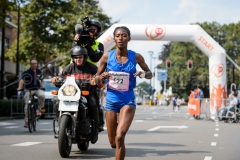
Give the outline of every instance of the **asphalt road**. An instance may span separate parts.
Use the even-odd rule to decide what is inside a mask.
[[[167,107],[161,106],[137,106],[136,115],[125,140],[127,149],[126,160],[212,160],[240,160],[240,155],[239,151],[240,145],[240,140],[239,136],[240,130],[240,123],[234,123],[230,124],[222,122],[204,121],[205,116],[203,114],[200,120],[196,120],[187,115],[187,108],[183,107],[177,112],[173,112],[171,106]],[[58,149],[58,140],[53,138],[52,124],[52,120],[48,119],[41,119],[37,124],[37,132],[29,133],[27,129],[23,128],[24,122],[18,119],[19,120],[0,120],[0,160],[49,160],[62,159],[59,154]],[[74,145],[73,143],[71,155],[68,159],[90,159],[113,160],[114,159],[115,150],[110,147],[106,131],[100,133],[98,142],[95,144],[90,144],[89,149],[84,152],[79,151],[75,143]]]

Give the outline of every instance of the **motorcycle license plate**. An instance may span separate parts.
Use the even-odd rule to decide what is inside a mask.
[[[72,102],[64,101],[60,101],[59,104],[59,111],[78,111],[78,102]]]

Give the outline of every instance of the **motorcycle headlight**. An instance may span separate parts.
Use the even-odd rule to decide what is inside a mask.
[[[74,96],[75,95],[77,91],[75,87],[71,85],[66,85],[63,89],[63,94],[66,96]]]

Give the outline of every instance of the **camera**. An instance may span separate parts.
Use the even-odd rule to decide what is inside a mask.
[[[79,34],[80,35],[78,40],[74,40],[76,41],[78,45],[85,45],[90,43],[90,37],[89,32],[94,33],[95,31],[94,29],[90,28],[88,28],[91,24],[89,17],[86,17],[81,20],[82,22],[82,24],[79,24],[75,25],[75,30],[76,34]]]

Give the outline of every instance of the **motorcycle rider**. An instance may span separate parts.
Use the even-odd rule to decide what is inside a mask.
[[[84,44],[84,46],[87,50],[88,51],[88,55],[87,62],[97,65],[98,62],[101,58],[104,52],[104,47],[102,43],[96,40],[96,37],[101,33],[102,27],[101,23],[98,20],[94,19],[89,19],[88,25],[87,27],[95,30],[93,31],[95,32],[90,32],[89,31],[90,41],[88,44]],[[99,110],[99,118],[100,122],[99,127],[99,131],[103,131],[104,130],[103,127],[105,122],[104,121],[104,116],[103,112],[100,108],[100,104],[99,106],[98,104]],[[83,46],[80,44],[78,44],[78,39],[79,41],[80,35],[78,34],[76,34],[74,38],[74,43],[73,41],[72,47],[74,47],[75,45],[79,45]],[[95,95],[97,98],[97,103],[99,104],[100,90],[97,86]]]
[[[84,48],[78,45],[75,45],[71,50],[71,56],[73,63],[72,63],[68,65],[63,69],[62,74],[61,76],[64,77],[68,75],[76,74],[80,74],[84,76],[90,76],[90,77],[94,76],[97,72],[97,66],[92,64],[88,62],[87,61],[88,54],[86,48]],[[91,143],[93,144],[97,142],[98,138],[98,133],[99,119],[98,106],[96,97],[94,94],[96,89],[96,85],[92,86],[91,85],[89,92],[91,93],[87,96],[85,96],[88,102],[89,115],[91,119],[94,119],[95,125],[96,126],[95,131],[91,139]],[[57,77],[53,77],[51,80],[52,83],[55,84],[57,79]]]

